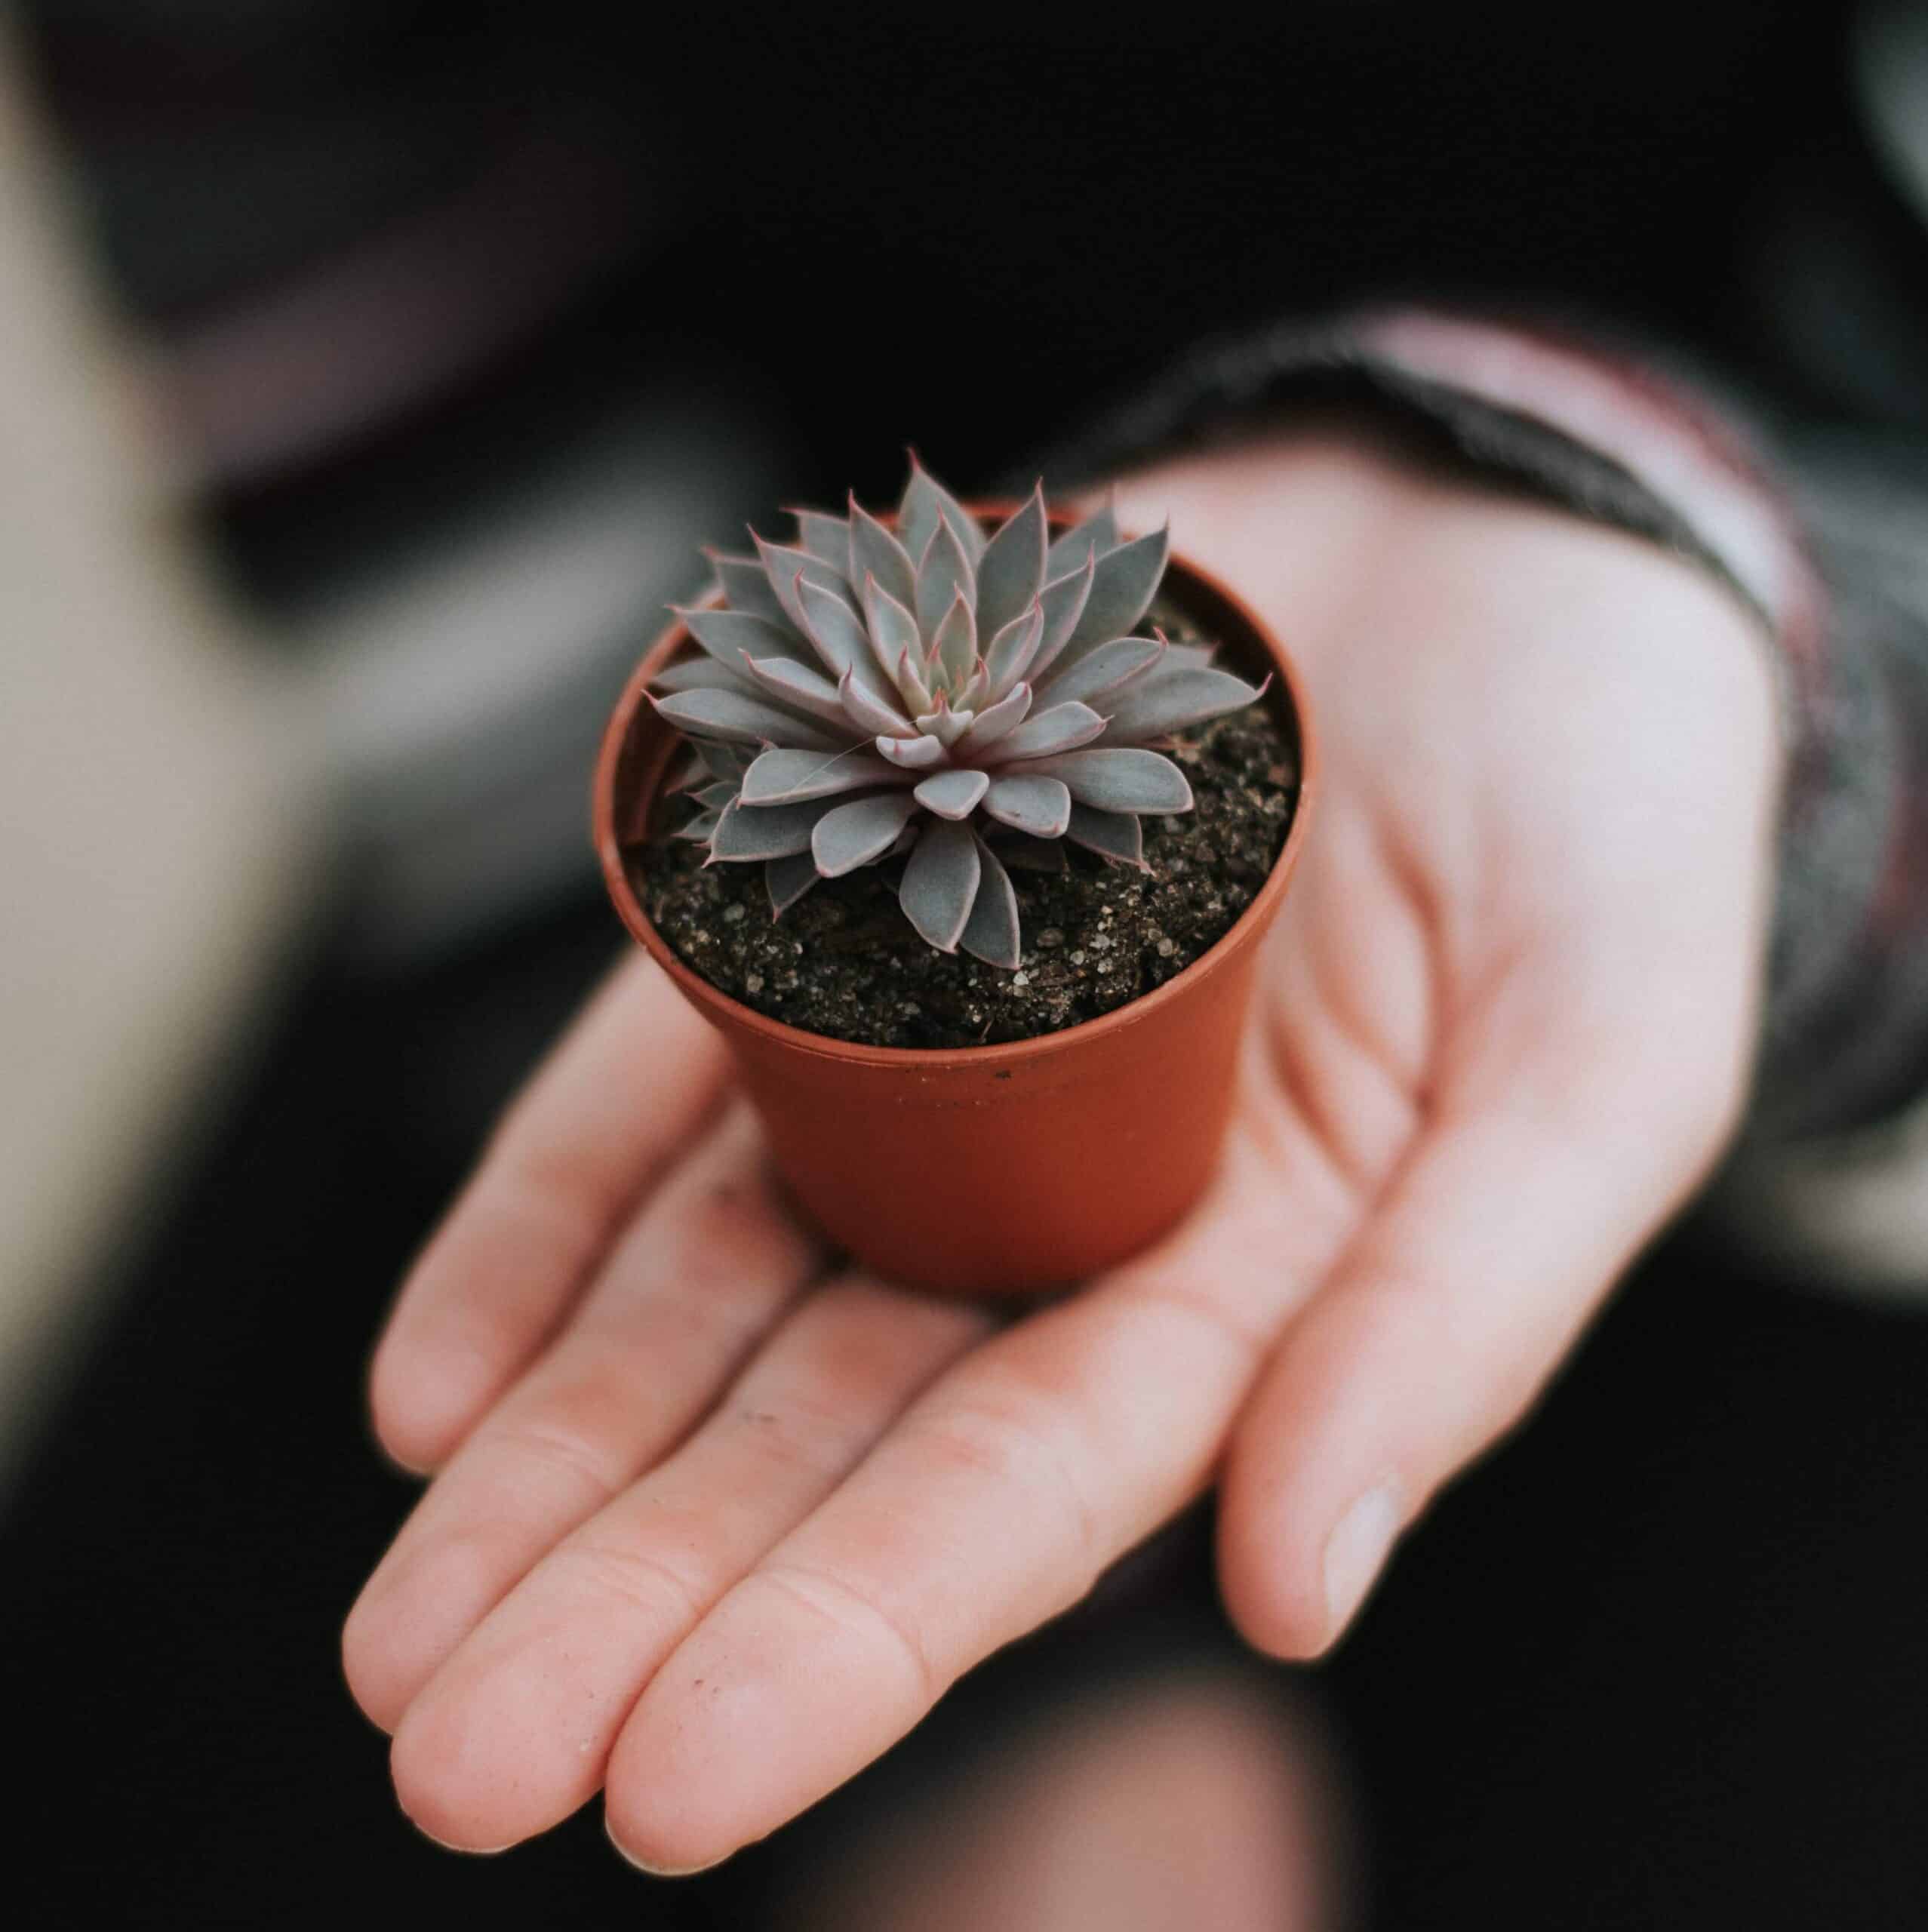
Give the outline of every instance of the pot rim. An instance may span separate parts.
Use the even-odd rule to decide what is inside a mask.
[[[1272,629],[1218,577],[1173,549],[1169,562],[1228,606],[1270,660],[1296,729],[1299,760],[1299,789],[1287,838],[1257,893],[1234,923],[1207,950],[1162,986],[1097,1017],[1022,1040],[957,1048],[906,1048],[838,1040],[769,1017],[731,997],[684,961],[657,931],[629,883],[616,832],[615,790],[621,759],[647,685],[688,638],[680,618],[659,633],[632,671],[606,725],[592,783],[592,831],[605,884],[625,927],[696,1005],[773,1044],[814,1057],[915,1072],[953,1068],[961,1063],[989,1069],[1076,1049],[1105,1035],[1115,1035],[1184,996],[1248,944],[1255,943],[1275,912],[1302,846],[1321,778],[1321,757],[1301,673]],[[1001,518],[1019,506],[1010,500],[969,500],[963,507],[981,519]],[[1066,513],[1050,512],[1052,527],[1067,526],[1073,521]]]

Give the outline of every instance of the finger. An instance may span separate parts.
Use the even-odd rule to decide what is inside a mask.
[[[609,1501],[639,1470],[667,1453],[696,1424],[782,1309],[816,1272],[819,1252],[779,1199],[746,1106],[728,1113],[624,1235],[564,1333],[471,1436],[429,1490],[364,1590],[344,1632],[344,1661],[352,1689],[371,1719],[391,1729],[417,1690],[500,1598],[562,1537]]]
[[[393,1771],[404,1809],[438,1841],[476,1849],[500,1848],[560,1822],[600,1789],[609,1752],[629,1711],[652,1675],[714,1601],[829,1494],[934,1374],[989,1329],[988,1317],[965,1304],[927,1300],[848,1278],[810,1295],[745,1371],[718,1408],[675,1455],[635,1484],[557,1546],[489,1616],[412,1704],[394,1740]]]
[[[476,1173],[405,1280],[371,1367],[369,1395],[376,1432],[385,1449],[404,1466],[423,1472],[438,1466],[523,1367],[555,1327],[617,1231],[721,1100],[725,1063],[721,1044],[645,955],[638,954],[613,973],[502,1121]]]
[[[1474,1068],[1445,1090],[1407,1161],[1334,1274],[1287,1329],[1238,1426],[1223,1475],[1219,1518],[1219,1565],[1227,1607],[1245,1636],[1262,1649],[1289,1658],[1315,1654],[1336,1639],[1370,1589],[1398,1536],[1436,1488],[1521,1417],[1610,1286],[1705,1172],[1738,1108],[1742,1055],[1736,1047],[1697,1054],[1679,1035],[1639,1027],[1608,1028],[1576,1054],[1576,1025],[1522,1042],[1500,1027]]]
[[[1271,1153],[1241,1140],[1233,1149],[1219,1200],[1198,1217],[1200,1229],[1135,1270],[1006,1330],[940,1378],[838,1491],[724,1597],[652,1680],[619,1736],[607,1773],[608,1829],[629,1857],[660,1869],[700,1867],[773,1829],[855,1772],[909,1728],[963,1670],[1082,1596],[1104,1567],[1200,1491],[1293,1279],[1310,1275],[1333,1235],[1278,1189]]]

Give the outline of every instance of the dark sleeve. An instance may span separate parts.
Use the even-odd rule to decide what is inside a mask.
[[[1788,759],[1764,1026],[1748,1120],[1728,1168],[1710,1194],[1711,1208],[1764,1259],[1795,1273],[1880,1282],[1928,1278],[1928,560],[1920,553],[1928,487],[1898,516],[1896,481],[1877,463],[1827,463],[1785,435],[1771,445],[1763,418],[1638,350],[1547,325],[1391,309],[1362,311],[1208,346],[1157,387],[1096,420],[1047,467],[1057,483],[1081,482],[1324,405],[1382,417],[1441,463],[1662,546],[1722,583],[1757,620],[1778,680]]]

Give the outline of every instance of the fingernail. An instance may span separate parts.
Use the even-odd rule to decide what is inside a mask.
[[[1323,1575],[1330,1635],[1336,1636],[1350,1620],[1376,1578],[1401,1527],[1401,1512],[1394,1485],[1387,1482],[1368,1491],[1351,1504],[1329,1535],[1323,1558]]]
[[[679,1879],[700,1874],[723,1862],[721,1859],[689,1866],[675,1867],[651,1864],[632,1852],[617,1838],[605,1819],[605,1833],[613,1848],[626,1864],[648,1876],[660,1879]]]
[[[483,1847],[458,1845],[439,1838],[411,1819],[411,1822],[420,1835],[442,1850],[462,1856],[474,1857],[490,1857],[497,1856],[511,1848],[511,1844]]]

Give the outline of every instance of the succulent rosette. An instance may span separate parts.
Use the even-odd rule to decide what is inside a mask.
[[[1169,552],[1165,532],[1123,541],[1107,509],[1051,541],[1041,487],[992,536],[915,460],[892,529],[851,500],[847,518],[802,511],[791,546],[755,538],[755,556],[713,558],[721,599],[678,613],[700,650],[658,676],[649,695],[659,713],[693,740],[700,759],[696,814],[681,835],[706,845],[712,861],[763,863],[773,909],[779,916],[818,881],[903,856],[899,900],[912,925],[932,946],[1014,969],[1021,956],[1017,900],[1001,852],[1065,838],[1118,863],[1143,865],[1142,816],[1189,811],[1193,795],[1182,770],[1156,746],[1256,700],[1261,691],[1212,664],[1210,649],[1137,633],[1161,581]]]

